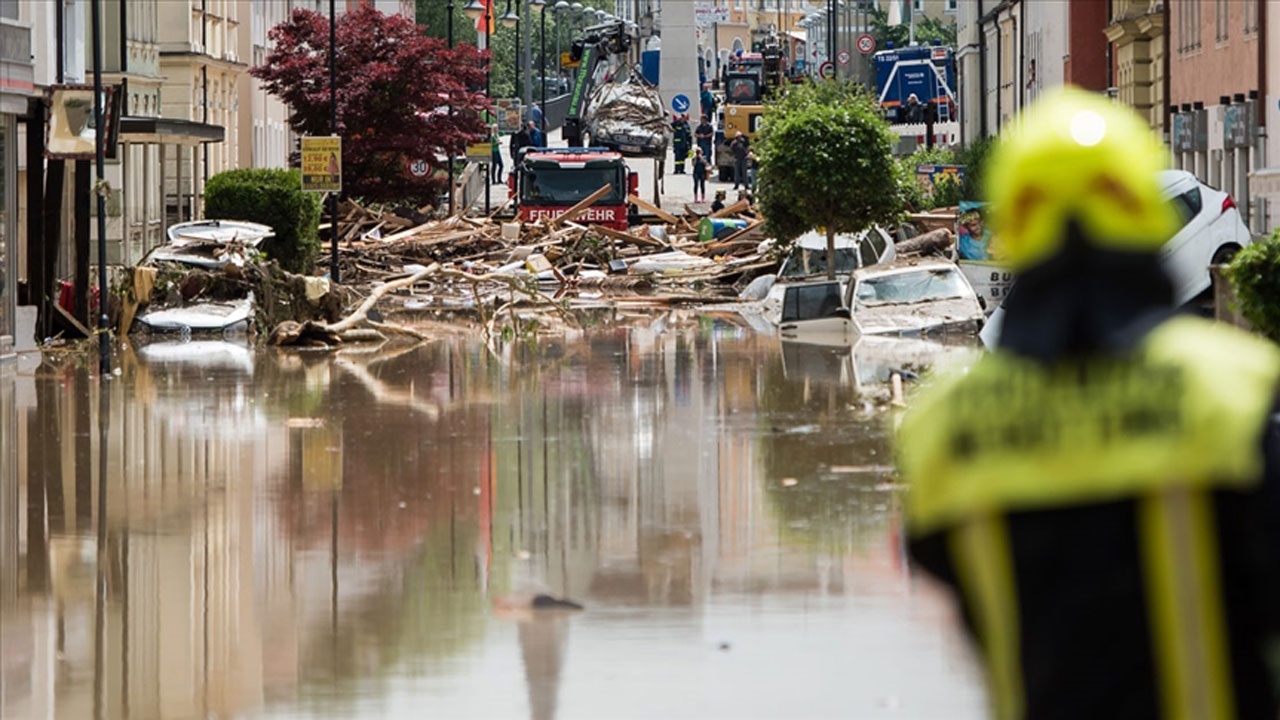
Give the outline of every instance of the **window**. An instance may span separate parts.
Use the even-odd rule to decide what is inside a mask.
[[[1176,210],[1181,222],[1181,226],[1184,226],[1200,213],[1202,206],[1202,198],[1199,187],[1189,190],[1174,197],[1170,201]]]
[[[915,13],[924,13],[924,0],[912,0],[912,8]]]
[[[1228,38],[1229,27],[1228,12],[1228,4],[1227,0],[1216,0],[1215,7],[1215,40],[1219,43],[1225,42]]]
[[[1188,53],[1200,49],[1202,8],[1201,0],[1185,0],[1174,5],[1179,11],[1179,52]]]
[[[958,10],[958,0],[946,0],[945,8],[945,12],[950,13],[956,13]]]
[[[1246,34],[1257,32],[1259,28],[1258,17],[1259,4],[1265,0],[1245,0],[1244,7],[1244,25],[1243,29]]]

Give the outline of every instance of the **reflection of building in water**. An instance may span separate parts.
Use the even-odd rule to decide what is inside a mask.
[[[0,514],[0,533],[11,533],[15,523],[24,529],[24,552],[16,574],[4,563],[0,585],[24,588],[21,600],[5,604],[5,641],[0,647],[0,715],[18,717],[91,717],[98,707],[107,716],[160,717],[229,716],[251,712],[262,704],[261,638],[254,608],[253,482],[269,468],[273,434],[266,426],[245,375],[225,368],[205,367],[180,384],[183,373],[166,369],[159,389],[146,367],[132,366],[123,381],[112,383],[106,461],[108,472],[105,559],[106,604],[102,625],[95,618],[98,499],[97,452],[83,447],[97,432],[97,386],[84,371],[42,367],[28,387],[30,397],[17,433],[4,432],[27,446],[19,473],[26,478],[20,502],[28,512]]]

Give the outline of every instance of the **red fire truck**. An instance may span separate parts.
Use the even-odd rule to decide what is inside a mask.
[[[612,189],[576,218],[579,222],[600,225],[624,231],[629,227],[628,194],[637,194],[639,177],[627,167],[621,154],[604,148],[551,148],[528,150],[509,179],[509,191],[516,200],[520,220],[526,222],[555,218],[606,185]]]

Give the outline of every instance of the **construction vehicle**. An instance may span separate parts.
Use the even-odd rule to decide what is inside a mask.
[[[523,223],[557,218],[607,184],[609,192],[582,211],[575,220],[625,231],[635,211],[629,207],[627,197],[638,192],[638,175],[629,169],[621,154],[605,148],[567,148],[533,149],[526,151],[508,180],[509,192],[516,202],[519,218]]]
[[[720,113],[716,141],[715,156],[719,179],[724,182],[733,178],[733,158],[728,143],[741,132],[750,142],[755,139],[765,107],[764,102],[767,95],[786,83],[787,72],[783,50],[776,42],[768,42],[759,53],[745,53],[730,60],[724,76],[724,105]]]

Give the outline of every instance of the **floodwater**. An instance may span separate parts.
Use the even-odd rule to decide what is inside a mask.
[[[94,373],[70,362],[6,372],[0,388],[0,718],[31,718],[579,718],[979,718],[986,708],[979,674],[943,597],[909,571],[903,548],[900,487],[893,484],[884,395],[882,347],[845,350],[780,343],[719,318],[672,315],[491,353],[478,341],[444,340],[409,349],[348,348],[338,353],[261,351],[220,343],[153,344],[124,351],[104,394]],[[529,611],[524,606],[537,591],[578,601],[582,611]]]

